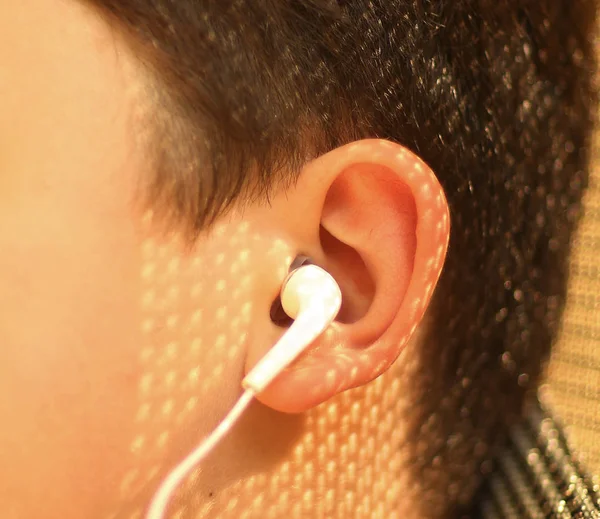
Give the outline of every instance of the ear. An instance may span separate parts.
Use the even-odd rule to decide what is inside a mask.
[[[283,412],[300,412],[327,400],[339,392],[366,383],[383,373],[396,359],[422,319],[442,269],[449,237],[448,205],[440,185],[430,168],[406,148],[391,142],[380,140],[362,140],[336,149],[308,163],[303,169],[296,185],[273,199],[269,209],[270,217],[279,224],[288,249],[307,255],[333,275],[339,283],[343,297],[342,309],[337,319],[290,368],[283,373],[258,397],[264,404]],[[249,347],[246,372],[266,353],[270,345],[254,340]]]

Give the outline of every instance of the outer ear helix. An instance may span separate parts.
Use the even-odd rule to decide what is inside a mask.
[[[311,352],[290,368],[259,396],[260,401],[271,408],[286,412],[302,412],[325,401],[341,391],[367,383],[386,371],[399,356],[423,319],[443,267],[448,244],[450,219],[446,197],[433,171],[416,155],[399,144],[384,140],[368,139],[343,146],[307,164],[301,175],[298,190],[292,194],[299,200],[298,207],[307,208],[306,199],[311,196],[314,204],[308,208],[320,214],[318,219],[311,213],[306,220],[296,219],[293,223],[303,231],[302,236],[310,235],[310,229],[304,229],[302,225],[320,225],[339,242],[357,252],[366,266],[375,288],[367,312],[359,319],[349,323],[337,322],[317,341]],[[343,284],[344,264],[327,263]],[[345,292],[345,305],[352,305],[352,290]],[[290,204],[289,194],[283,202]]]

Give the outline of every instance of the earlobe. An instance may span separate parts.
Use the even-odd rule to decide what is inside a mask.
[[[289,236],[292,241],[297,238],[302,247],[336,278],[342,290],[343,304],[338,320],[310,346],[308,351],[257,397],[266,405],[285,412],[299,412],[325,401],[339,392],[365,383],[380,375],[394,362],[422,318],[441,272],[448,242],[449,222],[447,202],[435,175],[420,159],[402,146],[383,140],[363,140],[336,149],[306,165],[295,190],[285,193],[286,205],[273,204],[273,211],[303,208],[305,219],[295,221]],[[312,243],[306,243],[306,236],[313,236]]]

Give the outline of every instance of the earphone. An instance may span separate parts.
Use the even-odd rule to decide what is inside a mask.
[[[163,519],[170,499],[177,488],[190,473],[215,447],[233,426],[257,394],[261,392],[285,369],[334,321],[341,307],[342,297],[340,288],[334,278],[326,271],[320,267],[311,263],[307,257],[300,257],[292,265],[290,272],[283,283],[280,292],[281,305],[286,314],[294,320],[289,328],[278,341],[247,375],[242,381],[244,392],[234,406],[215,430],[198,445],[194,450],[171,471],[163,481],[152,499],[145,519]]]

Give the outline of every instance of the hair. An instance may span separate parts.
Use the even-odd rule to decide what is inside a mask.
[[[593,37],[596,1],[397,0],[88,0],[121,30],[150,79],[153,117],[151,130],[152,174],[148,182],[149,200],[185,226],[199,233],[235,204],[268,199],[270,193],[293,183],[305,161],[353,140],[367,137],[389,139],[410,148],[432,167],[443,186],[451,208],[452,233],[446,266],[430,309],[431,323],[421,346],[411,352],[421,369],[414,383],[415,415],[410,423],[415,437],[426,437],[426,442],[415,442],[413,466],[430,504],[451,509],[471,494],[494,448],[506,433],[508,423],[519,415],[526,391],[538,383],[556,333],[565,298],[570,242],[581,211],[581,200],[587,181],[591,131],[595,109]]]

